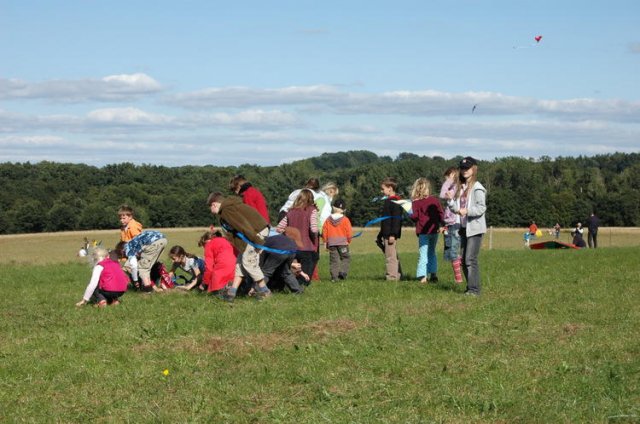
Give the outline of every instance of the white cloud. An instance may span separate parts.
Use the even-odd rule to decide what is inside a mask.
[[[87,114],[88,121],[101,124],[124,125],[166,125],[173,122],[174,118],[169,116],[149,113],[137,108],[128,107],[126,108],[109,108],[93,110]]]
[[[91,101],[108,102],[131,100],[158,93],[163,89],[159,83],[145,74],[137,73],[138,74],[108,76],[101,79],[62,80],[50,80],[36,83],[15,79],[8,79],[0,78],[0,99],[9,100],[25,99],[75,103]]]
[[[313,113],[323,113],[421,116],[471,116],[473,105],[477,106],[473,114],[482,116],[545,115],[575,120],[590,119],[607,119],[617,121],[640,122],[640,102],[620,100],[576,99],[558,100],[538,100],[530,98],[507,96],[500,93],[482,92],[449,93],[434,90],[412,91],[394,91],[379,93],[361,93],[340,91],[336,87],[319,85],[302,87],[297,86],[274,89],[253,89],[245,87],[211,88],[188,93],[179,94],[168,98],[167,103],[178,107],[204,109],[230,108],[242,108],[269,105],[285,107],[290,106],[305,107]]]

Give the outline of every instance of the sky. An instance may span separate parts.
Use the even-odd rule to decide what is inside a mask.
[[[331,1],[273,1],[0,0],[0,162],[72,162],[98,166],[125,162],[172,166],[195,165],[277,165],[332,152],[363,150],[394,157],[403,152],[449,158],[460,155],[487,160],[511,156],[537,159],[640,151],[640,2],[636,0],[555,0]]]

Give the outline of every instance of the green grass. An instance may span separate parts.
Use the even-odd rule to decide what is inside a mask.
[[[448,263],[440,262],[440,285],[423,286],[413,281],[383,282],[383,256],[379,253],[355,254],[350,281],[336,284],[328,283],[326,256],[321,261],[322,282],[314,283],[303,296],[277,295],[263,302],[239,298],[233,306],[191,293],[144,294],[127,293],[121,306],[103,309],[75,308],[91,273],[87,266],[77,262],[31,266],[16,264],[0,266],[0,335],[0,422],[301,422],[308,423],[331,422],[461,422],[640,422],[640,271],[638,247],[574,251],[482,250],[480,258],[484,294],[479,298],[462,297],[463,287],[454,285]],[[405,252],[401,257],[405,270],[414,275],[417,254]],[[415,243],[413,236],[402,240],[407,250]]]

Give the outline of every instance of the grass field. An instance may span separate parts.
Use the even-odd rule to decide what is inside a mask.
[[[301,423],[437,422],[458,423],[477,422],[587,422],[640,423],[640,248],[635,229],[611,233],[612,243],[621,247],[607,247],[606,230],[601,231],[601,250],[530,251],[522,248],[521,230],[493,232],[493,250],[485,246],[480,256],[484,294],[479,299],[462,296],[463,287],[454,285],[450,268],[440,260],[440,284],[424,286],[412,281],[383,282],[383,258],[372,243],[373,231],[353,242],[354,259],[349,281],[335,284],[327,282],[327,257],[321,259],[321,278],[301,296],[277,295],[263,302],[240,298],[232,306],[195,293],[126,294],[122,305],[105,309],[75,308],[91,273],[86,263],[74,256],[84,236],[101,239],[108,247],[116,242],[117,232],[85,233],[0,237],[0,314],[0,422],[265,422]],[[405,270],[414,275],[416,238],[407,231],[401,242],[401,258]],[[181,244],[195,252],[199,230],[166,230],[170,244]]]

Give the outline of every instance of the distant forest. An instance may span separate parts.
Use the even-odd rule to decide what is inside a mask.
[[[215,222],[204,202],[211,191],[229,192],[228,185],[232,176],[242,174],[266,196],[273,224],[281,206],[293,189],[300,188],[309,177],[318,177],[322,184],[332,181],[337,183],[353,224],[359,226],[379,215],[381,204],[371,200],[380,195],[379,184],[384,177],[393,176],[399,181],[399,193],[408,197],[412,182],[420,176],[432,180],[434,193],[439,191],[443,172],[450,166],[456,165],[461,158],[426,157],[404,152],[395,159],[365,151],[348,151],[323,155],[278,166],[263,167],[247,164],[235,167],[203,166],[171,167],[125,163],[97,167],[80,164],[43,162],[37,163],[0,163],[0,234],[117,228],[119,224],[116,212],[120,204],[129,204],[135,209],[137,218],[147,227],[203,227]],[[586,219],[593,209],[600,218],[603,226],[640,226],[640,153],[617,153],[590,157],[528,159],[511,157],[479,162],[479,179],[487,189],[487,225],[499,227],[525,227],[531,219],[543,227],[551,227],[558,221],[564,228]]]

